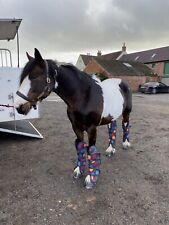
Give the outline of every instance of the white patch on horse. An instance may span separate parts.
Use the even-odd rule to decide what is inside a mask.
[[[128,140],[125,140],[125,142],[123,142],[123,149],[127,149],[131,147],[130,141],[129,143]]]
[[[123,97],[120,90],[119,84],[121,83],[121,79],[115,79],[111,78],[113,79],[107,79],[102,82],[99,83],[100,87],[102,88],[103,96],[103,111],[101,117],[102,118],[104,118],[108,116],[112,116],[113,120],[115,120],[122,114],[124,101]]]
[[[78,165],[74,170],[74,177],[77,178],[81,175],[80,168]]]
[[[31,83],[27,75],[26,77],[23,81],[18,91],[25,95],[26,96],[27,96],[29,91],[31,87]],[[27,101],[19,96],[17,94],[17,97],[15,99],[15,106],[16,108],[20,106],[21,104],[25,104]]]
[[[116,149],[112,147],[111,143],[106,150],[106,154],[114,154],[116,151]]]
[[[99,83],[101,83],[101,81],[94,73],[92,76],[92,80],[93,79]]]
[[[55,88],[56,90],[58,86],[58,82],[56,81],[55,81]]]
[[[90,185],[91,184],[91,180],[90,175],[87,175],[85,179],[85,181],[86,185]]]

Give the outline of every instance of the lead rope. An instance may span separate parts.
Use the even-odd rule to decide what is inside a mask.
[[[0,108],[1,107],[13,108],[15,107],[8,104],[0,104]]]

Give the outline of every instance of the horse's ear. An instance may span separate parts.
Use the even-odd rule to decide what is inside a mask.
[[[36,59],[38,63],[42,65],[44,62],[44,61],[39,51],[37,51],[39,50],[35,48],[35,52],[34,53],[35,59]]]
[[[27,57],[29,61],[33,59],[34,58],[27,53],[29,52],[26,52]]]

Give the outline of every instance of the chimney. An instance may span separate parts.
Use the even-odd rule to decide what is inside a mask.
[[[126,47],[125,43],[123,43],[122,50],[122,52],[126,52]]]
[[[97,56],[101,56],[102,55],[101,50],[98,50],[97,55]]]

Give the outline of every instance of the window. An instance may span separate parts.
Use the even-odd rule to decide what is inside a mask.
[[[123,61],[123,65],[124,65],[128,67],[132,67],[133,66],[128,63],[124,62]]]
[[[152,64],[152,68],[155,68],[155,65],[157,64],[153,63]]]
[[[164,63],[164,75],[168,75],[169,77],[169,61],[168,61]]]
[[[156,53],[155,53],[150,57],[154,58],[156,55]]]
[[[139,58],[139,56],[136,56],[135,60],[136,62]]]

